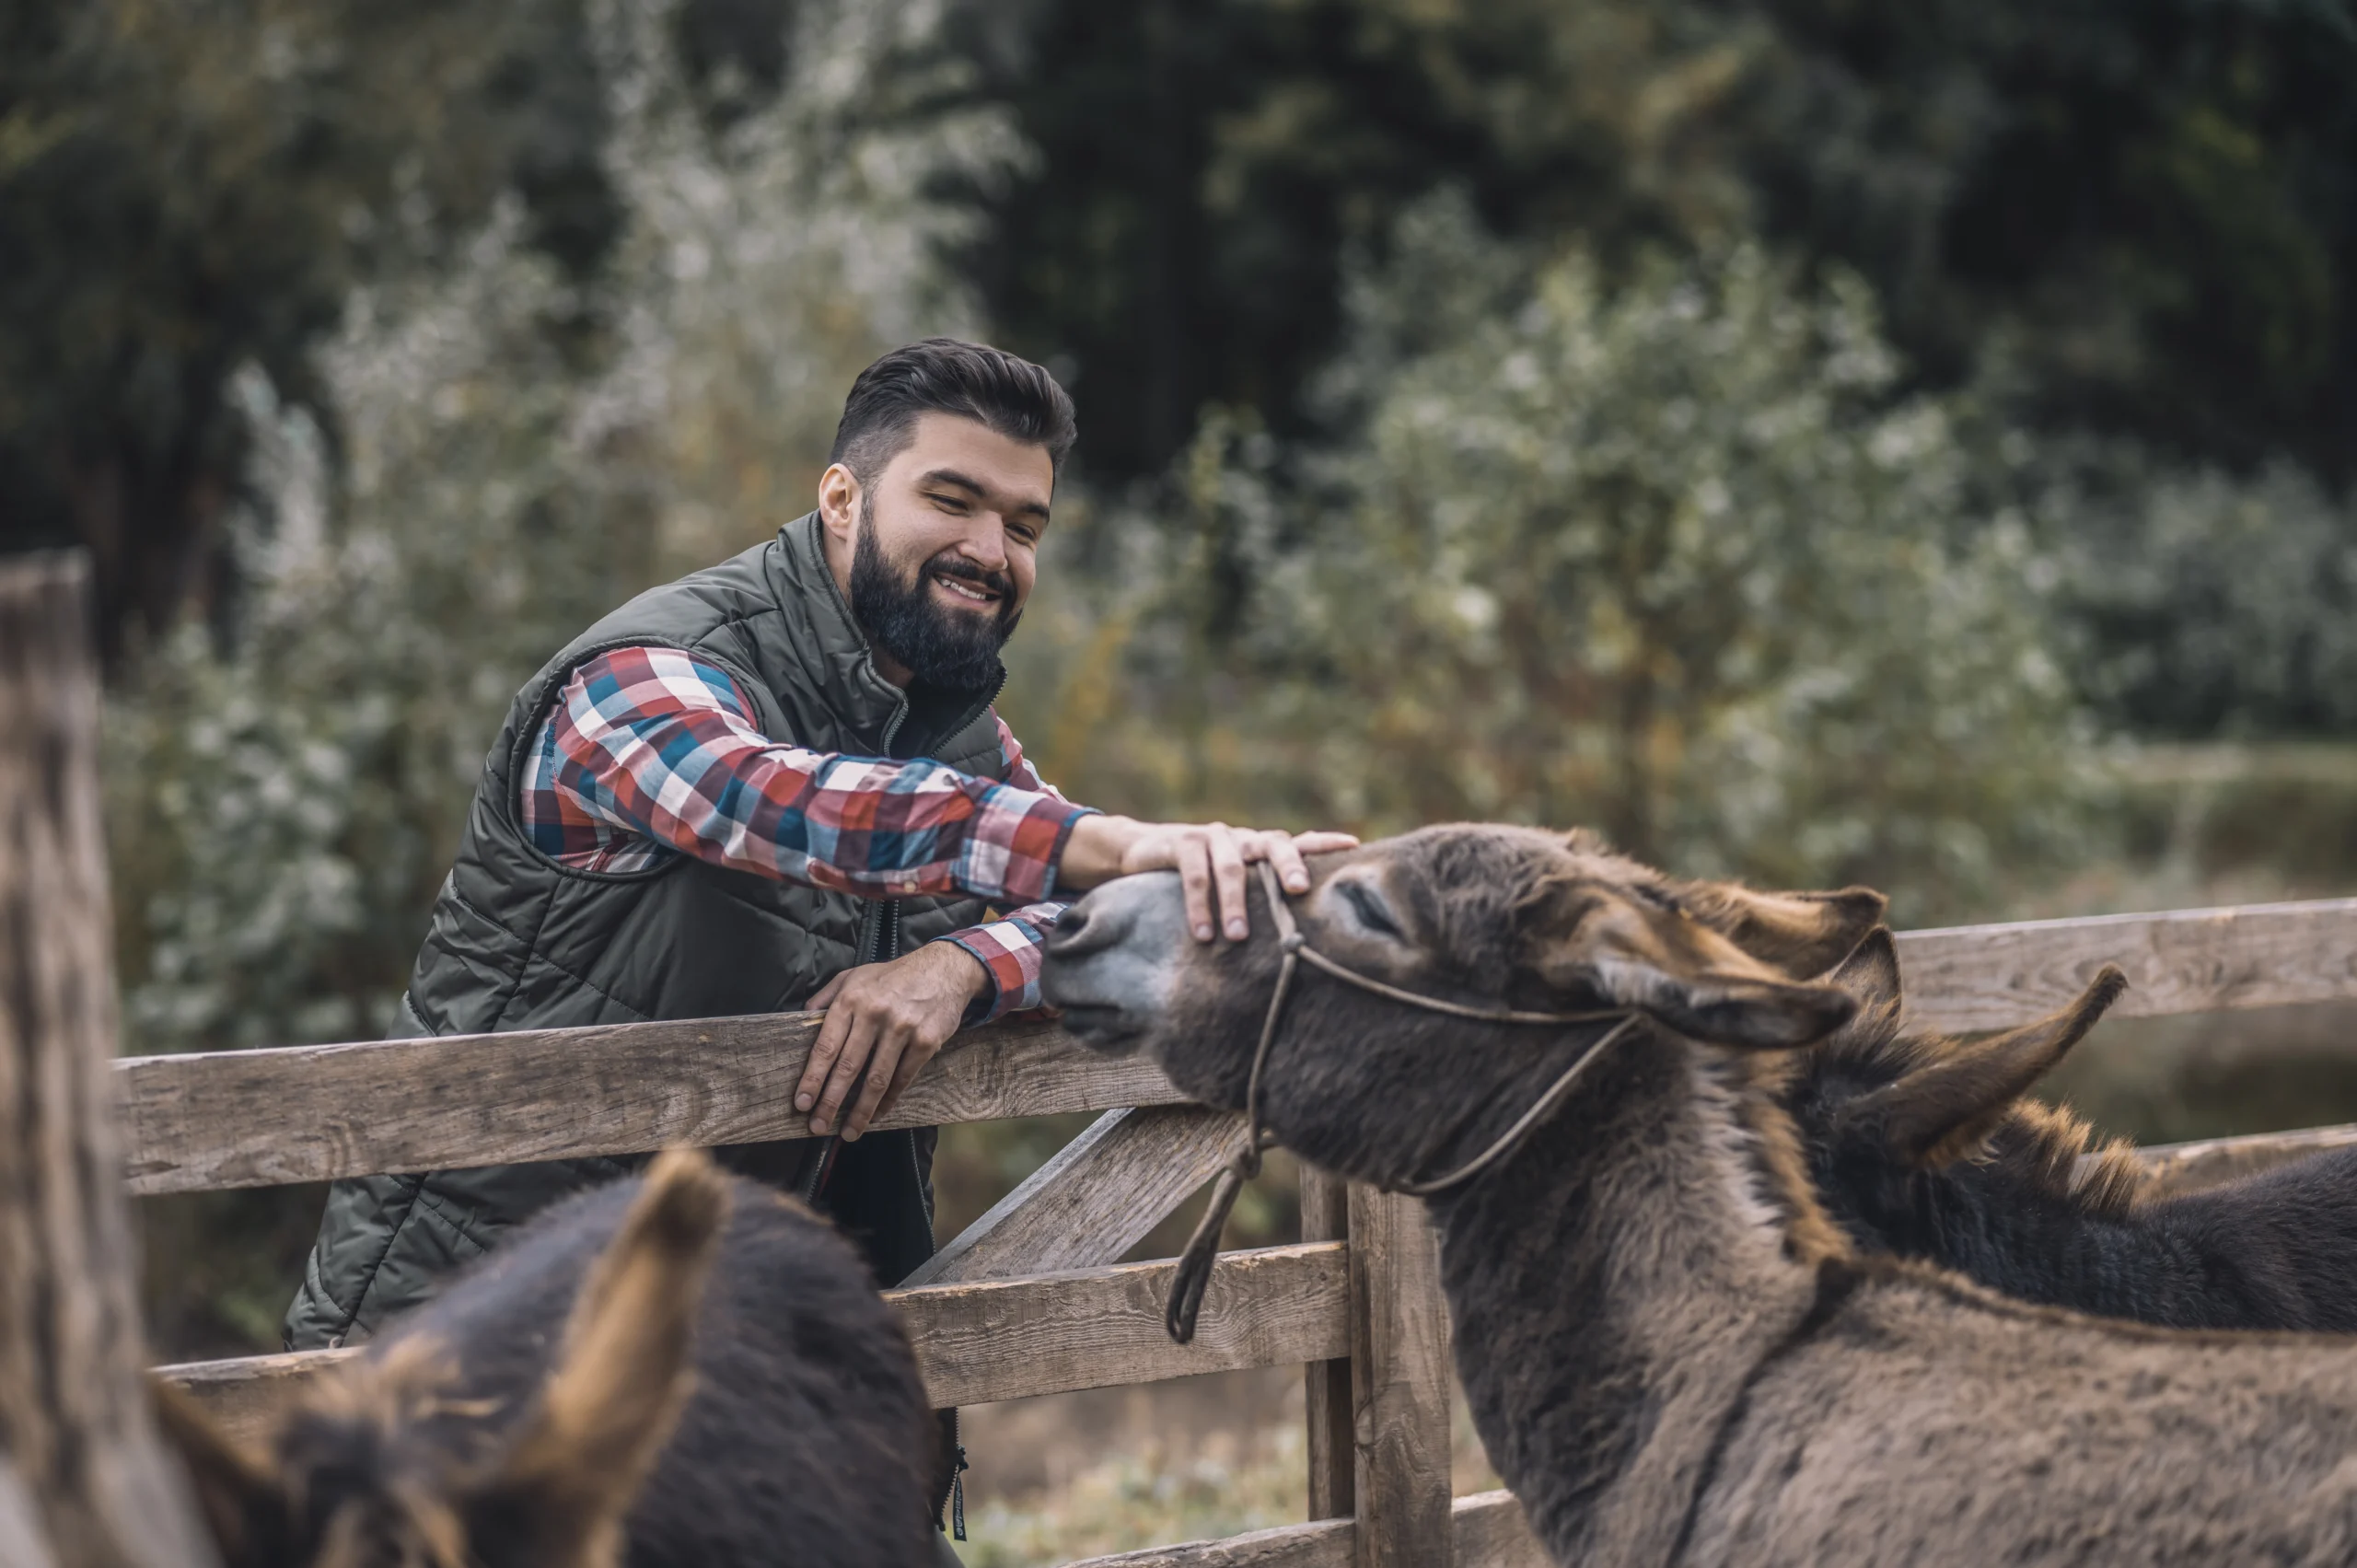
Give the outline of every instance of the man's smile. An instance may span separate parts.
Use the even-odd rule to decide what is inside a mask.
[[[997,605],[1001,597],[997,591],[983,584],[937,569],[929,574],[935,584],[948,593],[954,598],[968,604],[986,607]]]

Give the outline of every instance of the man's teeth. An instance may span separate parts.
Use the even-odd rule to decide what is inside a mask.
[[[947,576],[938,576],[935,580],[951,591],[976,602],[990,603],[995,596]]]

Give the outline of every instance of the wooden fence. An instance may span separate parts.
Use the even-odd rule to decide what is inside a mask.
[[[1237,1368],[1303,1365],[1306,1375],[1310,1521],[1237,1538],[1096,1559],[1093,1568],[1431,1568],[1542,1562],[1509,1494],[1451,1498],[1446,1335],[1434,1239],[1418,1202],[1304,1174],[1302,1244],[1222,1254],[1192,1345],[1170,1343],[1160,1313],[1171,1264],[1115,1262],[1210,1177],[1238,1131],[1239,1118],[1188,1104],[1150,1063],[1092,1057],[1052,1025],[1016,1023],[972,1031],[930,1065],[882,1126],[932,1125],[1055,1112],[1102,1110],[1096,1123],[892,1293],[937,1404],[959,1405]],[[132,1191],[151,1194],[806,1135],[791,1103],[817,1017],[796,1015],[128,1059],[116,1065]],[[1944,1030],[1986,1030],[2028,1021],[2072,999],[2101,963],[2119,963],[2132,984],[2111,1016],[2133,1017],[2357,998],[2357,899],[1916,932],[1899,937],[1911,1018]],[[235,1428],[251,1428],[279,1396],[350,1352],[331,1351],[180,1365],[164,1369]],[[2171,1181],[2194,1186],[2357,1138],[2354,1127],[2153,1149]]]

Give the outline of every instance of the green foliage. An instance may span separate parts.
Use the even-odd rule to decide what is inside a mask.
[[[2347,734],[2357,727],[2357,517],[2305,471],[2281,460],[2247,479],[2214,470],[2153,475],[2135,454],[2113,451],[2069,467],[2045,498],[2045,529],[2063,545],[2070,566],[2063,606],[2084,647],[2080,679],[2093,700],[2114,720],[2144,734],[2200,737],[2225,734]]]
[[[14,0],[0,11],[0,507],[11,546],[79,539],[92,549],[110,650],[131,621],[161,633],[189,588],[208,591],[225,614],[233,587],[222,527],[241,482],[246,428],[230,387],[241,365],[259,364],[292,400],[317,402],[306,352],[335,326],[354,285],[438,255],[510,192],[524,196],[534,242],[579,269],[595,264],[616,220],[598,159],[607,124],[575,0],[535,0],[488,8],[443,1],[389,8],[323,0],[94,0],[83,6]]]
[[[1230,417],[1211,420],[1184,466],[1157,613],[1165,631],[1138,642],[1139,712],[1212,772],[1186,784],[1188,807],[1344,821],[1377,831],[1461,817],[1600,826],[1631,851],[1693,874],[1740,873],[1788,887],[1859,878],[1910,894],[1909,918],[1969,906],[2014,869],[2065,848],[2088,785],[2071,693],[2054,657],[2040,600],[2052,574],[2019,519],[1973,509],[1968,453],[1941,401],[1897,394],[1898,370],[1864,285],[1840,275],[1814,289],[1748,247],[1701,265],[1653,260],[1616,288],[1577,252],[1533,266],[1485,238],[1457,203],[1416,208],[1396,239],[1397,263],[1355,291],[1353,343],[1324,383],[1343,438],[1301,459],[1289,485],[1275,447]],[[1132,780],[1144,742],[1109,722],[1096,752]]]
[[[1995,378],[2045,422],[2121,429],[2242,464],[2280,445],[2345,475],[2357,378],[2357,29],[2345,0],[1151,0],[1127,6],[1037,0],[989,11],[981,58],[1006,62],[995,81],[1042,157],[997,203],[995,242],[976,254],[995,319],[1019,347],[1072,356],[1099,472],[1150,474],[1174,456],[1206,402],[1255,407],[1280,435],[1301,430],[1298,392],[1346,331],[1337,287],[1353,250],[1379,243],[1398,214],[1444,180],[1464,183],[1487,222],[1527,239],[1580,238],[1608,270],[1655,241],[1710,249],[1751,231],[1812,261],[1839,261],[1869,280],[1916,375],[1943,386]]]

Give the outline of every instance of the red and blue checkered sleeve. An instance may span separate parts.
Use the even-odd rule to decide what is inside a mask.
[[[969,1016],[969,1023],[983,1022],[1042,1006],[1040,977],[1047,935],[1068,905],[1051,901],[1034,904],[979,925],[959,930],[938,939],[958,945],[983,966],[994,987],[995,995]]]
[[[618,828],[715,865],[870,897],[967,894],[1020,905],[1047,898],[1071,828],[1086,811],[1048,793],[964,774],[934,761],[865,759],[782,745],[760,733],[727,673],[679,649],[625,646],[591,659],[568,679],[550,720],[551,791],[562,800],[563,816]]]
[[[1004,721],[993,712],[1002,758],[1001,781],[1016,787],[1048,796],[1060,801],[1066,798],[1059,789],[1044,781],[1026,756],[1022,746]]]

